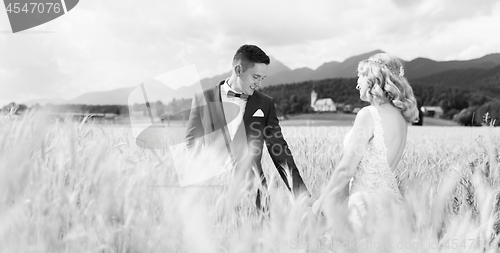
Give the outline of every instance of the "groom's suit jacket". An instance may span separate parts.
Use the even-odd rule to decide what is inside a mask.
[[[210,147],[221,151],[221,154],[227,152],[233,160],[236,170],[246,172],[251,170],[259,176],[263,185],[267,183],[263,173],[261,163],[263,144],[266,144],[268,151],[277,170],[287,187],[296,197],[302,193],[309,194],[286,142],[283,137],[272,98],[256,90],[248,99],[242,121],[232,141],[227,126],[223,106],[231,106],[231,104],[221,102],[221,86],[225,81],[221,81],[217,86],[206,89],[202,92],[195,95],[192,102],[191,110],[185,139],[189,148],[194,149],[201,147]]]

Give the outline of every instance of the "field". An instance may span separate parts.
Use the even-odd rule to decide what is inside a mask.
[[[337,113],[320,113],[306,114],[294,115],[288,116],[286,120],[282,120],[281,123],[282,126],[352,126],[356,115],[354,114],[348,114],[339,112]],[[458,124],[452,121],[435,118],[424,117],[424,126],[458,126]]]
[[[337,113],[313,113],[309,114],[287,115],[287,119],[280,118],[280,124],[283,126],[295,126],[293,127],[302,126],[352,126],[355,118],[356,114],[350,114],[339,112]],[[458,124],[450,120],[445,120],[437,118],[424,117],[424,126],[458,126]],[[119,116],[113,122],[117,125],[121,125],[125,126],[130,125],[130,119],[126,116]],[[170,126],[184,126],[188,121],[175,120],[169,121],[164,121],[165,124],[170,124]],[[150,124],[150,117],[142,117],[134,121],[143,124]]]
[[[209,185],[179,188],[172,157],[187,158],[185,154],[143,149],[136,146],[130,126],[104,126],[74,122],[51,122],[33,115],[22,118],[7,115],[0,118],[0,252],[349,252],[497,252],[499,225],[499,175],[500,129],[487,127],[477,128],[425,126],[409,128],[408,144],[397,173],[401,189],[405,196],[411,219],[406,227],[395,223],[377,230],[375,234],[361,240],[352,234],[340,207],[319,217],[313,216],[300,198],[297,202],[290,196],[266,153],[263,164],[269,184],[269,215],[262,215],[253,208],[255,191],[252,184],[233,186],[226,174],[212,180]],[[341,157],[342,141],[349,127],[288,125],[283,121],[283,131],[302,175],[313,196],[317,197]]]

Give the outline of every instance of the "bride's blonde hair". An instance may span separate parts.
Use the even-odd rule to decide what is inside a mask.
[[[384,53],[380,53],[370,57],[369,59],[361,61],[358,66],[358,75],[367,77],[368,87],[368,97],[371,103],[377,104],[387,100],[393,105],[399,109],[407,122],[414,122],[418,121],[418,112],[416,100],[412,89],[408,81],[404,76],[404,69],[401,61],[397,58],[391,55]]]

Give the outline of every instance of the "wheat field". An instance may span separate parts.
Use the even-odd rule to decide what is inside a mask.
[[[263,165],[269,184],[269,214],[262,214],[254,209],[255,190],[251,180],[237,188],[231,185],[229,176],[223,175],[213,180],[210,186],[179,188],[171,156],[182,157],[181,153],[173,154],[159,150],[148,150],[137,147],[130,128],[125,126],[110,126],[76,122],[55,122],[36,115],[21,117],[3,114],[0,118],[0,252],[349,252],[496,252],[498,243],[500,198],[499,191],[500,130],[489,127],[472,128],[458,127],[410,127],[407,146],[397,173],[411,218],[405,226],[395,222],[379,228],[375,233],[361,240],[352,233],[342,208],[335,208],[321,216],[314,216],[304,204],[304,199],[295,200],[289,195],[266,152],[263,159]],[[283,132],[305,181],[313,196],[317,197],[332,173],[342,154],[342,141],[348,127],[284,127]]]

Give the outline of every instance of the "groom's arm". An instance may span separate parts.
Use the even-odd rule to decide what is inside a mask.
[[[295,163],[291,152],[283,136],[275,110],[274,101],[271,100],[271,102],[268,119],[265,129],[264,137],[268,151],[281,177],[289,190],[291,190],[296,197],[304,193],[309,196],[311,196],[305,184]]]

